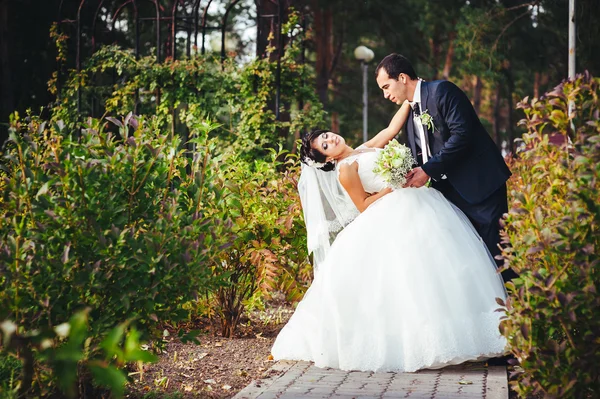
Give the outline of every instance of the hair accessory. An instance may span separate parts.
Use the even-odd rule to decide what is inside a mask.
[[[303,161],[304,163],[310,167],[317,168],[321,168],[325,166],[327,164],[325,163],[317,162],[312,159],[308,157],[305,157]]]

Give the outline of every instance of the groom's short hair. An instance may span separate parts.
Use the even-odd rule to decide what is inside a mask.
[[[417,79],[417,75],[412,65],[409,60],[405,57],[397,53],[393,53],[386,56],[379,64],[376,69],[375,74],[377,78],[380,70],[384,68],[390,78],[397,80],[400,74],[403,73],[409,76],[413,80]]]

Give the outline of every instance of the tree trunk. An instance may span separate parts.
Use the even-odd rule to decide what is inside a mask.
[[[325,105],[327,104],[327,94],[331,68],[334,56],[333,43],[333,16],[331,8],[325,9],[320,8],[316,0],[315,0],[313,2],[315,35],[314,35],[316,54],[317,93],[321,102]]]
[[[512,95],[514,91],[514,81],[510,61],[504,61],[504,69],[507,79],[507,86],[508,90],[507,94],[508,118],[507,122],[508,144],[508,151],[512,153],[514,152],[514,145],[515,135],[513,123],[513,102]]]
[[[256,56],[259,58],[263,58],[267,56],[266,51],[268,47],[272,46],[276,47],[276,17],[278,13],[277,3],[275,1],[263,0],[257,0],[255,1],[257,12],[257,39]]]
[[[8,122],[8,117],[15,107],[15,102],[10,61],[11,63],[9,28],[9,0],[0,0],[0,122]],[[7,130],[4,125],[0,125],[0,145],[4,142],[7,137]]]
[[[429,40],[431,56],[432,64],[431,62],[432,69],[432,73],[431,80],[437,80],[439,75],[439,60],[441,51],[441,47],[438,35],[435,32]]]
[[[501,85],[498,81],[496,88],[495,94],[494,113],[494,129],[493,131],[494,135],[494,139],[498,148],[502,148],[502,145],[500,131],[500,118],[501,118],[500,114],[501,106],[500,108],[501,100]]]
[[[549,76],[547,73],[543,72],[542,71],[540,78],[540,84],[542,88],[548,84],[549,80]]]
[[[298,129],[297,128],[294,132],[294,138],[293,140],[291,153],[293,154],[297,154],[298,152],[298,148],[297,143],[300,138],[301,140],[301,131]]]
[[[543,93],[546,89],[546,85],[548,84],[549,80],[549,76],[547,73],[543,72],[536,72],[534,78],[534,95],[535,99],[540,97],[540,93]]]
[[[456,32],[453,31],[449,33],[449,43],[444,66],[442,77],[444,80],[448,80],[449,78],[452,66],[455,48],[454,45],[454,41],[456,37]]]
[[[481,103],[481,99],[483,84],[481,78],[478,76],[476,76],[474,87],[473,102],[473,106],[477,114],[478,112],[479,114]]]
[[[535,72],[534,77],[533,96],[535,98],[539,98],[539,94],[540,78],[540,74],[539,72]]]
[[[507,128],[508,136],[508,150],[512,153],[514,153],[514,149],[515,133],[513,125],[513,98],[512,100],[513,89],[509,87],[509,92],[507,96],[508,114]]]
[[[331,119],[331,131],[336,132],[340,132],[339,117],[339,113],[337,112],[332,112]]]

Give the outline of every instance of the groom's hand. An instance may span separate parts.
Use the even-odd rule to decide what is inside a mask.
[[[421,187],[425,185],[429,179],[429,177],[421,167],[417,167],[409,172],[407,175],[407,180],[404,187],[412,187],[416,188]]]

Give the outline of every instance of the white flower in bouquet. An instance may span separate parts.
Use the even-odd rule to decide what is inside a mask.
[[[382,177],[385,182],[389,184],[392,188],[401,188],[406,182],[406,175],[412,168],[415,163],[415,161],[410,150],[407,146],[401,144],[395,140],[392,140],[378,154],[373,171],[376,174]]]

